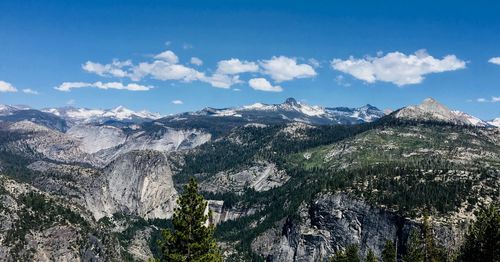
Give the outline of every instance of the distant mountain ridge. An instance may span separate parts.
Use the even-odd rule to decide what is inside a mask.
[[[134,111],[122,106],[111,109],[96,109],[69,107],[49,108],[38,110],[22,105],[0,105],[0,121],[10,121],[29,120],[64,132],[69,126],[84,124],[108,124],[112,123],[137,124],[156,121],[173,126],[179,125],[184,126],[198,126],[199,122],[204,122],[204,125],[212,123],[212,117],[218,118],[220,122],[232,122],[236,126],[247,123],[255,123],[270,124],[294,122],[298,122],[315,125],[354,124],[372,122],[386,115],[382,110],[369,104],[357,108],[343,107],[325,107],[299,102],[293,98],[288,98],[283,103],[275,104],[256,103],[239,107],[221,108],[207,107],[198,111],[181,113],[167,116],[147,111]],[[404,107],[391,113],[395,118],[422,121],[429,120],[446,122],[455,124],[485,127],[500,126],[500,118],[485,121],[464,112],[451,110],[432,98],[427,98],[421,104]]]
[[[106,109],[108,110],[99,109],[77,108],[73,107],[51,108],[42,109],[43,112],[51,113],[64,119],[68,121],[73,121],[79,123],[89,123],[94,122],[101,123],[105,122],[109,120],[128,121],[133,122],[141,122],[153,120],[163,117],[158,113],[152,113],[145,110],[136,112],[127,108],[122,106],[119,106],[113,109]]]
[[[300,122],[310,124],[328,125],[335,124],[354,124],[367,122],[371,122],[385,115],[381,110],[371,105],[366,105],[358,108],[338,107],[323,107],[315,105],[310,105],[297,101],[293,98],[288,98],[283,103],[277,104],[271,104],[257,103],[240,107],[224,108],[220,109],[208,107],[200,111],[183,113],[167,117],[169,119],[181,119],[192,116],[223,117],[230,117],[239,118],[251,122],[253,121],[266,123],[271,121],[278,122]]]

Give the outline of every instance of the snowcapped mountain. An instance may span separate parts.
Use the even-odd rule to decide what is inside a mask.
[[[175,115],[172,119],[184,119],[190,116],[230,117],[237,118],[250,122],[301,122],[311,124],[353,124],[373,121],[385,115],[382,111],[375,107],[370,105],[366,105],[358,108],[336,107],[331,108],[314,105],[310,105],[297,101],[293,98],[288,98],[285,102],[278,104],[269,104],[257,103],[240,107],[219,109],[213,108],[206,108],[200,111]]]
[[[483,127],[490,126],[488,123],[478,118],[463,112],[459,111],[453,111],[448,108],[432,98],[426,98],[422,103],[418,105],[414,105],[403,108],[395,112],[394,115],[396,118],[412,120],[423,121],[429,120],[446,122],[455,124],[466,125],[478,126]]]
[[[500,117],[496,118],[490,121],[488,121],[488,125],[489,124],[492,126],[499,127],[500,129]]]
[[[76,108],[72,107],[52,108],[44,109],[41,111],[53,114],[62,118],[68,121],[76,123],[102,123],[111,120],[123,121],[132,122],[141,122],[153,120],[157,119],[161,117],[161,115],[157,113],[153,113],[146,111],[142,111],[136,112],[132,110],[126,108],[122,106],[115,107],[117,108],[106,110],[98,109]]]
[[[16,111],[32,109],[28,106],[22,105],[6,105],[0,104],[0,116],[10,115]]]

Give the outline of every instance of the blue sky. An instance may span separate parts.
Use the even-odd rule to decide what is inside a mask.
[[[500,56],[500,4],[477,1],[473,4],[461,4],[456,1],[336,1],[82,1],[3,1],[0,7],[0,103],[27,104],[37,108],[68,105],[95,108],[110,108],[121,105],[137,110],[145,109],[166,114],[200,109],[206,106],[219,107],[235,106],[257,102],[278,103],[289,97],[324,106],[359,106],[369,103],[379,107],[395,109],[410,104],[415,104],[430,96],[452,107],[488,120],[500,115],[500,61],[493,59]]]

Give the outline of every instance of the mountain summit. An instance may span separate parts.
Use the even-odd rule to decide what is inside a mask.
[[[396,118],[412,120],[423,121],[438,121],[462,125],[485,126],[490,125],[476,117],[470,115],[466,113],[459,111],[453,111],[448,108],[436,100],[432,98],[425,98],[421,104],[409,106],[401,109],[396,112],[395,115]]]

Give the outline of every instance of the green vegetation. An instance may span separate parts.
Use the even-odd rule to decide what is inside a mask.
[[[464,243],[460,250],[460,254],[457,261],[470,262],[491,261],[500,262],[500,211],[498,207],[492,204],[491,206],[481,211],[477,217],[477,221],[470,226],[469,230]]]
[[[367,130],[372,127],[371,123],[362,125],[346,126],[322,126],[300,129],[301,138],[295,138],[282,131],[286,126],[284,125],[276,125],[265,127],[236,127],[227,137],[204,144],[192,153],[187,155],[184,159],[185,163],[182,167],[181,174],[175,178],[182,182],[186,182],[189,177],[194,174],[206,174],[211,175],[221,171],[232,170],[245,167],[258,160],[264,160],[277,163],[283,163],[289,154],[299,152],[320,145],[333,143]]]
[[[10,251],[13,258],[28,259],[30,254],[22,254],[20,251],[26,246],[26,235],[33,231],[41,231],[49,228],[55,225],[70,225],[77,226],[79,230],[89,232],[90,226],[81,216],[70,209],[61,205],[39,193],[33,192],[30,192],[22,195],[17,199],[17,204],[22,206],[22,207],[17,214],[19,218],[11,229],[6,232],[5,244],[14,246]],[[27,257],[19,257],[17,256],[29,256]]]
[[[146,220],[129,216],[114,218],[127,222],[128,228],[116,235],[122,248],[128,246],[138,231],[147,228],[168,228],[162,232],[154,229],[150,242],[154,256],[165,261],[175,261],[203,259],[217,261],[221,258],[211,233],[220,241],[236,243],[238,250],[246,259],[263,260],[251,251],[251,241],[283,220],[290,224],[300,222],[296,212],[302,204],[310,203],[321,193],[346,192],[405,217],[419,217],[426,211],[435,216],[446,215],[464,206],[469,211],[480,206],[480,198],[491,197],[498,201],[498,169],[500,165],[500,149],[497,143],[489,137],[487,132],[480,129],[433,122],[419,123],[398,120],[388,117],[374,123],[349,126],[321,126],[309,128],[300,127],[292,132],[284,132],[286,125],[272,125],[265,127],[242,126],[241,122],[224,123],[202,122],[195,127],[213,132],[215,139],[191,151],[177,163],[179,172],[174,177],[176,184],[185,184],[194,174],[198,180],[203,180],[221,171],[238,171],[261,161],[274,162],[279,170],[285,170],[290,180],[282,186],[262,193],[247,188],[241,195],[233,193],[205,193],[205,198],[224,200],[224,207],[258,208],[256,214],[220,224],[214,233],[212,227],[204,227],[207,216],[203,214],[206,204],[192,181],[186,188],[173,220]],[[87,230],[89,224],[71,211],[35,194],[23,196],[20,200],[27,208],[23,211],[20,224],[8,232],[11,243],[21,239],[32,229],[41,229],[57,223],[80,224]],[[498,210],[483,212],[468,234],[466,243],[461,250],[460,261],[467,261],[490,256],[491,261],[498,261]],[[439,242],[433,238],[432,228],[426,218],[420,230],[412,231],[403,261],[444,261],[448,259]],[[21,181],[31,182],[39,174],[25,167],[32,160],[20,157],[0,147],[0,166],[7,175]],[[358,247],[352,246],[332,257],[332,261],[360,261]],[[396,261],[396,245],[387,241],[383,256],[384,261]],[[22,138],[13,136],[4,138],[0,132],[0,146]],[[149,132],[158,132],[163,129],[152,123],[146,123],[144,127]],[[104,219],[98,224],[105,228],[113,226],[109,220]],[[178,121],[175,127],[192,127],[189,122]],[[373,252],[368,252],[365,261],[376,261]],[[122,250],[125,261],[132,257]],[[26,151],[27,157],[36,154]]]
[[[378,260],[375,256],[372,250],[370,249],[369,249],[366,257],[364,261],[367,262],[378,262]]]
[[[384,248],[382,252],[382,261],[385,262],[395,262],[397,261],[397,257],[396,248],[394,242],[390,240],[387,240],[385,243]]]
[[[338,251],[334,256],[330,258],[330,262],[361,262],[361,260],[359,254],[359,246],[357,245],[350,245],[343,251]]]
[[[159,261],[180,262],[185,261],[199,262],[222,261],[221,255],[213,234],[214,229],[213,225],[207,225],[210,215],[205,214],[207,203],[198,192],[197,184],[194,179],[191,179],[188,185],[186,185],[183,193],[179,198],[177,202],[179,206],[175,210],[172,221],[173,229],[166,229],[162,231],[162,239],[158,242],[161,253]]]

